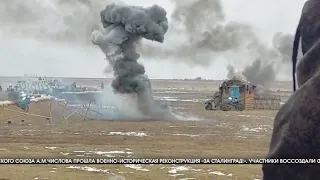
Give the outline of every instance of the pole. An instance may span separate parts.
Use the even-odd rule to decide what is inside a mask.
[[[50,99],[49,106],[49,112],[50,118],[49,123],[51,123],[52,119],[52,99]]]
[[[87,108],[86,113],[83,119],[83,120],[87,120],[84,118],[87,117],[88,113],[90,109],[91,104],[92,100],[91,102],[90,100],[89,105]]]

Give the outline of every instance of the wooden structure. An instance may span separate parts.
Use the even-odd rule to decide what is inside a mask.
[[[273,93],[266,93],[259,95],[255,95],[254,100],[254,109],[265,109],[276,110],[280,109],[281,103],[281,96],[272,92]]]
[[[221,102],[223,102],[227,100],[231,97],[231,101],[235,102],[236,101],[240,102],[244,107],[245,110],[261,109],[265,109],[276,110],[280,108],[281,101],[281,97],[275,92],[270,91],[266,91],[262,92],[261,90],[258,90],[257,86],[254,85],[247,81],[243,78],[236,76],[234,76],[234,78],[224,81],[219,88],[219,91],[215,95],[219,94],[221,98],[219,98]]]
[[[94,108],[92,107],[92,103],[90,100],[89,104],[83,103],[85,104],[79,104],[79,106],[75,108],[77,109],[72,108],[72,106],[67,106],[69,105],[69,101],[62,100],[58,100],[58,106],[63,108],[61,114],[63,119],[68,123],[68,121],[67,121],[71,116],[78,115],[82,117],[84,121],[85,120],[87,120],[96,119],[93,117],[97,117],[102,116],[104,115],[99,111],[101,110],[103,105],[101,104],[98,108]],[[67,111],[71,112],[67,115],[66,116],[66,111]],[[95,116],[90,116],[93,114],[95,114]]]
[[[63,119],[67,122],[68,119],[72,116],[79,116],[84,120],[89,120],[94,119],[101,118],[105,115],[100,111],[105,111],[105,105],[104,107],[103,102],[101,99],[101,95],[102,91],[87,91],[83,92],[65,92],[61,93],[61,94],[57,100],[58,104],[58,106],[63,108],[62,112],[61,114]]]

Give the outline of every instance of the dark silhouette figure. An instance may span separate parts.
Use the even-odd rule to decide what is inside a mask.
[[[320,65],[320,0],[309,0],[304,5],[294,42],[293,53],[293,76],[295,79],[295,73],[299,40],[300,36],[302,41],[302,50],[303,56],[297,67],[297,80],[299,88],[296,90],[294,85],[295,91],[286,103],[279,111],[275,118],[272,137],[267,158],[320,158],[320,73],[319,69]],[[264,164],[263,167],[264,180],[315,180],[320,178],[320,165],[308,164]]]
[[[319,0],[308,0],[304,5],[298,26],[296,30],[294,41],[292,58],[293,70],[293,74],[294,92],[296,89],[296,85],[295,78],[297,59],[299,44],[300,38],[301,36],[301,44],[302,54],[305,55],[308,50],[313,47],[314,44],[319,40],[320,36],[320,14],[319,7],[320,9],[320,4]],[[305,82],[306,78],[302,77],[302,79],[301,80]],[[300,66],[301,71],[306,70],[301,67]],[[305,76],[303,72],[300,76],[301,79],[301,76]],[[299,74],[299,69],[298,68],[297,76],[299,77],[298,72]],[[298,86],[300,86],[299,84],[299,78],[298,80]],[[309,74],[313,74],[311,73],[306,73]],[[312,66],[307,66],[310,67]],[[311,77],[307,78],[308,79]]]
[[[101,87],[102,91],[104,88],[104,84],[105,83],[101,82]]]

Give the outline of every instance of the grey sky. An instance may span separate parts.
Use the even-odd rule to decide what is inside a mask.
[[[106,65],[103,55],[99,49],[93,46],[87,47],[80,44],[70,43],[61,43],[58,45],[48,40],[35,40],[27,35],[21,36],[17,36],[15,32],[19,30],[19,22],[11,22],[17,27],[15,31],[8,30],[10,23],[4,24],[0,22],[1,27],[0,32],[0,60],[2,64],[0,67],[0,75],[12,75],[35,74],[51,76],[69,76],[92,77],[104,77],[103,71]],[[239,1],[231,0],[222,0],[225,12],[228,20],[247,22],[253,26],[261,39],[267,43],[271,43],[273,35],[277,32],[289,33],[293,34],[295,30],[304,0],[243,0]],[[221,79],[226,77],[227,73],[225,69],[228,62],[223,59],[217,59],[209,66],[205,69],[204,67],[196,67],[184,63],[171,61],[156,61],[148,60],[141,56],[140,61],[145,65],[146,73],[150,78],[193,78],[199,76],[210,78]],[[47,19],[46,23],[42,22],[41,27],[53,31],[62,27],[61,20],[57,18],[59,13],[49,13],[40,12],[41,8],[31,10],[44,15],[44,19]],[[126,3],[131,5],[150,6],[154,4],[158,4],[167,10],[169,20],[170,22],[170,15],[174,8],[172,3],[168,0],[156,0],[152,1],[142,0],[125,0]],[[25,5],[28,1],[31,5],[26,8],[38,7],[33,4],[41,3],[41,0],[31,0],[27,1],[17,0],[12,0],[16,3],[11,6]],[[229,59],[235,66],[243,66],[243,63],[235,59]],[[291,75],[279,74],[278,78],[283,79]],[[171,41],[165,39],[163,45],[168,46],[165,42]],[[46,0],[47,4],[54,0]],[[210,71],[210,73],[205,72],[204,70]],[[162,73],[165,68],[166,73]],[[52,8],[53,12],[57,9]],[[30,26],[30,29],[35,27]],[[22,26],[25,28],[29,26]]]

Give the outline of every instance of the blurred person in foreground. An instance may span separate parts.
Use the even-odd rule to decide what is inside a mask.
[[[299,88],[294,92],[286,103],[281,108],[275,118],[270,147],[267,158],[288,159],[286,158],[295,159],[320,158],[320,70],[320,0],[308,0],[304,5],[294,41],[293,53],[292,57],[293,65],[293,77],[295,77],[295,72],[299,42],[301,35],[301,43],[303,56],[297,67],[297,80]],[[320,165],[314,164],[264,164],[262,169],[263,171],[263,180],[316,180],[320,179]]]

